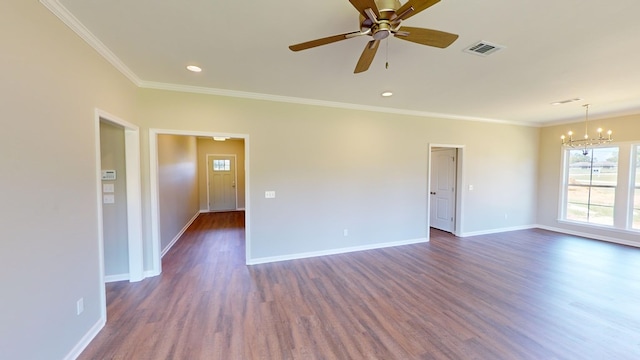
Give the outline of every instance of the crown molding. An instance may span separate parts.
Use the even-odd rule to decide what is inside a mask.
[[[606,112],[599,114],[589,114],[588,122],[591,123],[597,121],[604,120],[608,120],[625,117],[634,116],[638,116],[640,113],[640,108],[632,108],[623,110],[610,112]],[[569,119],[563,119],[545,122],[546,123],[541,123],[541,127],[549,127],[556,126],[579,123],[584,123],[585,119],[583,114],[582,118],[578,117],[574,117]]]
[[[57,0],[40,0],[41,3],[73,31],[92,47],[111,64],[137,86],[140,86],[141,81],[137,75],[132,71],[105,45],[94,35],[72,14]]]
[[[139,85],[142,88],[171,91],[213,95],[248,99],[268,101],[336,108],[394,114],[433,118],[494,123],[532,127],[540,127],[538,123],[521,122],[457,115],[411,110],[346,103],[294,97],[231,90],[214,88],[191,86],[157,82],[141,81]]]

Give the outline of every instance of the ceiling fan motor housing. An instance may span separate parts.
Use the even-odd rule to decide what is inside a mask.
[[[399,9],[401,5],[399,0],[375,0],[376,6],[377,6],[379,11],[381,12],[388,11],[394,12],[398,9]]]
[[[391,18],[395,13],[401,6],[400,0],[375,0],[375,3],[378,9],[379,15],[380,13],[378,20],[391,20]],[[374,23],[368,18],[364,16],[360,15],[360,25],[361,31],[365,31],[371,28],[375,34],[376,29],[373,29]],[[386,36],[380,38],[387,38],[388,32]]]

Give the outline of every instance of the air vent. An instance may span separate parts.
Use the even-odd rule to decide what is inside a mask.
[[[480,41],[468,47],[462,51],[469,53],[482,56],[487,56],[496,52],[506,47],[505,46],[499,45],[484,41]]]
[[[560,101],[552,102],[551,105],[558,105],[570,103],[579,101],[583,100],[580,98],[571,98],[573,99],[569,99]]]

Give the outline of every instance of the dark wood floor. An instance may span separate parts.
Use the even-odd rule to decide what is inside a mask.
[[[163,260],[163,275],[137,283],[120,282],[107,285],[108,321],[104,329],[82,354],[81,359],[541,359],[640,359],[640,249],[573,237],[542,230],[529,230],[460,239],[433,229],[430,243],[245,267],[243,212],[202,214]]]

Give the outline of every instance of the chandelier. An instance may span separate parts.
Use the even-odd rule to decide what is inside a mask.
[[[585,133],[583,139],[573,139],[573,131],[568,132],[568,137],[564,135],[561,136],[562,144],[564,146],[572,148],[582,148],[584,156],[588,154],[588,148],[608,143],[613,140],[611,137],[612,131],[610,130],[607,131],[606,136],[604,136],[602,128],[598,128],[597,131],[598,134],[596,138],[591,138],[588,134],[588,123],[589,103],[582,106],[585,107]]]

